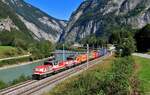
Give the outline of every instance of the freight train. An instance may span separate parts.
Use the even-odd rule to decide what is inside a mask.
[[[107,54],[107,49],[100,49],[102,50],[91,51],[88,56],[87,58],[87,54],[82,54],[75,56],[69,56],[66,60],[58,62],[54,62],[56,61],[50,59],[50,60],[44,62],[44,64],[40,66],[37,66],[34,68],[32,78],[35,79],[42,79],[47,77],[51,75],[59,72],[63,70],[68,69],[81,64],[86,62],[88,58],[89,60],[90,61],[96,59],[103,56]]]

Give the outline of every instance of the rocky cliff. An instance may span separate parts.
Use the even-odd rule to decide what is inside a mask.
[[[32,32],[32,36],[36,39],[38,40],[42,39],[49,40],[53,42],[57,42],[59,40],[60,36],[61,35],[63,30],[66,25],[66,21],[60,20],[59,20],[48,15],[37,8],[36,8],[31,5],[27,3],[22,0],[2,0],[1,4],[8,6],[8,9],[6,10],[10,10],[9,9],[14,12],[14,13],[24,24],[27,28],[29,30]],[[15,28],[19,30],[18,26],[14,24],[14,22],[10,19],[12,19],[8,14],[7,17],[0,19],[0,24],[1,22],[0,28],[1,28],[0,30],[5,29],[10,31],[11,28]]]
[[[88,35],[93,34],[100,35],[98,36],[106,35],[111,32],[111,28],[114,27],[130,27],[133,29],[141,28],[142,27],[149,23],[150,23],[150,0],[86,0],[80,5],[78,9],[74,12],[73,13],[67,26],[65,29],[64,33],[61,37],[60,41],[67,41],[71,42],[77,41],[82,38],[86,37]]]

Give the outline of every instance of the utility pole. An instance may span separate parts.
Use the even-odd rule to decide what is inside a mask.
[[[87,68],[88,70],[89,60],[89,44],[87,44]]]
[[[63,46],[63,61],[65,60],[64,56],[65,58],[64,49],[64,43]]]

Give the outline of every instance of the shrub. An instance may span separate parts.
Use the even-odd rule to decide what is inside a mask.
[[[131,33],[123,29],[120,31],[119,31],[112,33],[111,38],[111,42],[114,44],[116,44],[116,51],[117,49],[116,53],[117,55],[122,57],[126,56],[130,56],[134,51],[135,53],[136,48],[135,41]]]
[[[21,82],[31,79],[31,77],[23,75],[20,76],[20,77],[14,80],[9,83],[10,85],[14,85]]]
[[[0,81],[0,89],[2,89],[6,87],[7,87],[6,83],[5,83],[2,81]]]

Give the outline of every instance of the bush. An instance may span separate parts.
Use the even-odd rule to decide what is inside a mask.
[[[22,74],[19,78],[14,80],[9,83],[10,85],[14,85],[24,81],[26,81],[30,79],[31,79],[31,77],[23,75]]]
[[[43,58],[48,57],[52,54],[50,53],[55,50],[55,45],[53,44],[49,41],[48,41],[42,40],[44,41],[37,42],[34,44],[30,44],[28,51],[32,54],[31,59],[32,60],[39,59]]]
[[[2,89],[8,86],[7,85],[7,84],[2,81],[0,81],[0,89]]]
[[[131,54],[135,52],[136,48],[135,40],[134,39],[132,34],[124,29],[120,30],[122,31],[113,32],[110,38],[111,42],[111,43],[116,45],[116,49],[117,51],[116,52],[117,56],[121,56],[122,57],[126,56],[130,56]]]
[[[86,37],[82,39],[81,38],[79,42],[85,46],[87,45],[85,44],[89,44],[90,47],[97,48],[100,46],[103,47],[107,47],[108,39],[105,37],[98,37],[95,35],[90,35]]]

